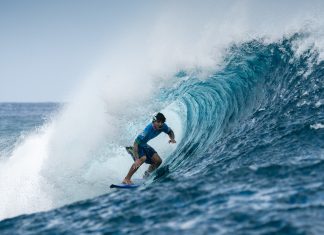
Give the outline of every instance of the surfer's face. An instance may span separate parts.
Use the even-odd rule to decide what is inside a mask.
[[[153,123],[155,128],[157,129],[161,129],[163,125],[163,122],[159,121],[156,121]]]

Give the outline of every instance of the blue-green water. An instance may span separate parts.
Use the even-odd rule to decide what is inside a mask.
[[[319,59],[317,51],[311,49],[297,56],[293,51],[293,43],[304,36],[295,35],[271,44],[266,44],[261,41],[254,41],[232,46],[224,60],[223,68],[205,80],[198,79],[184,70],[174,76],[179,81],[176,87],[161,90],[156,100],[166,104],[175,100],[183,106],[182,112],[184,133],[176,148],[164,161],[162,167],[153,174],[146,185],[134,190],[117,190],[109,191],[107,186],[107,193],[43,212],[20,215],[0,221],[0,234],[83,234],[87,233],[104,234],[324,234],[324,128],[324,62]],[[15,148],[15,144],[23,133],[33,132],[38,127],[43,125],[51,114],[59,109],[59,104],[15,104],[0,104],[0,151],[5,159]],[[107,177],[111,174],[107,169]]]

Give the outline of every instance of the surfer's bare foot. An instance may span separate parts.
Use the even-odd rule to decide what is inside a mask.
[[[133,184],[133,182],[132,181],[128,179],[124,179],[122,183],[125,184]]]

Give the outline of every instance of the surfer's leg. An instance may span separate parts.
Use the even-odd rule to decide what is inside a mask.
[[[153,155],[151,161],[152,159],[152,162],[149,167],[147,171],[149,172],[147,173],[151,173],[152,172],[160,166],[162,162],[162,160],[158,154],[157,153],[153,153],[155,154]]]
[[[146,160],[146,156],[142,156],[142,157],[135,161],[131,167],[126,177],[124,178],[123,183],[126,184],[132,184],[131,178],[132,176],[137,170]]]

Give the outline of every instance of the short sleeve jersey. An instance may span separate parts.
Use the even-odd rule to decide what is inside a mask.
[[[160,134],[162,132],[166,133],[167,135],[171,130],[171,128],[167,126],[164,122],[161,129],[155,129],[152,122],[150,124],[146,126],[146,127],[142,133],[138,135],[135,141],[140,145],[146,145],[148,141],[154,138]]]

